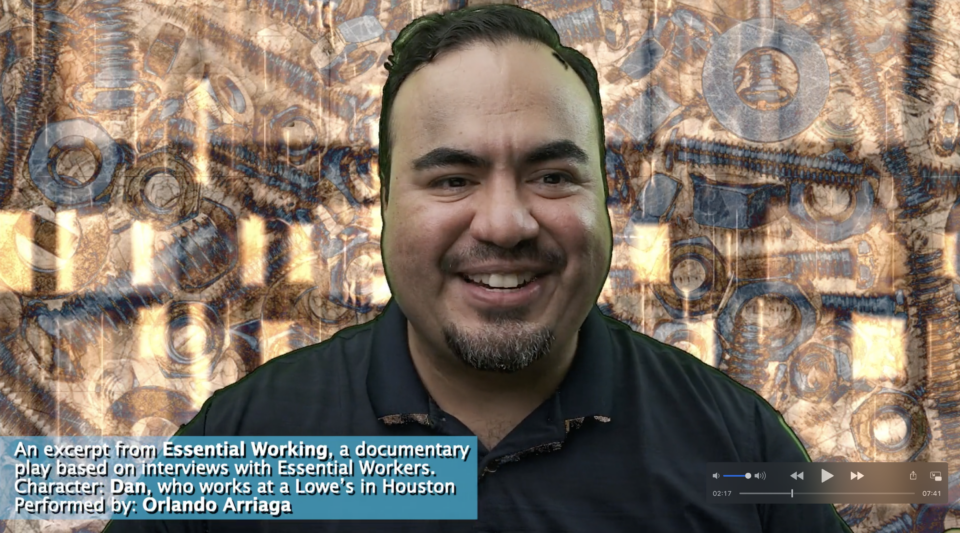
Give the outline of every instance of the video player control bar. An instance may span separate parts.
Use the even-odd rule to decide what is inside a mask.
[[[898,504],[909,503],[948,504],[948,480],[947,463],[910,462],[906,463],[832,463],[707,463],[707,470],[704,474],[707,491],[707,501],[711,503],[851,503]]]

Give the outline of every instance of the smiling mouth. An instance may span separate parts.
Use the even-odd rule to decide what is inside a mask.
[[[461,274],[462,279],[472,284],[479,285],[487,289],[508,291],[522,288],[537,279],[537,275],[531,272],[523,273],[491,274],[485,274],[469,275]]]

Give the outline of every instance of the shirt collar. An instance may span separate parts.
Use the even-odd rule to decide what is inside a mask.
[[[430,411],[430,398],[418,375],[410,356],[407,331],[407,320],[396,301],[391,299],[373,325],[372,355],[367,380],[369,398],[378,419],[388,423],[400,423],[416,421],[426,425]],[[610,419],[612,409],[614,357],[607,319],[595,305],[589,313],[580,330],[576,355],[569,371],[558,391],[562,417],[569,423],[578,423],[589,416],[605,421]]]

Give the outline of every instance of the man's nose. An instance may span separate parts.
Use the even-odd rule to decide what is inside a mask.
[[[512,176],[492,178],[487,181],[475,197],[474,214],[470,229],[472,235],[475,239],[493,244],[503,248],[512,248],[521,242],[536,237],[539,230],[539,224],[533,216],[529,204],[530,200]]]

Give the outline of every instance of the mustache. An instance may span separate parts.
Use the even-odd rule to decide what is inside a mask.
[[[567,262],[566,255],[559,249],[543,249],[532,241],[524,241],[514,247],[509,249],[486,243],[480,243],[466,250],[448,253],[441,260],[441,270],[445,273],[457,273],[469,265],[492,261],[511,262],[529,262],[556,270],[564,268]]]

